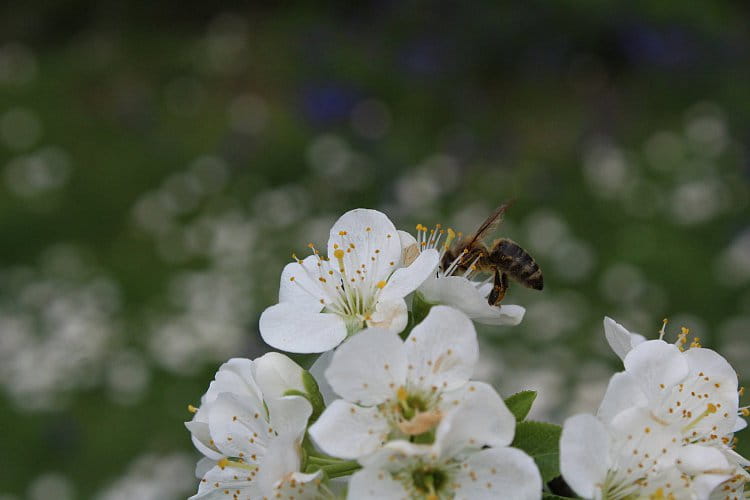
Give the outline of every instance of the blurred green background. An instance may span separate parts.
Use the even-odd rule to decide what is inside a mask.
[[[480,377],[490,378],[505,396],[524,387],[541,391],[534,417],[559,421],[574,412],[593,411],[619,361],[604,343],[601,320],[607,314],[631,329],[653,337],[667,316],[672,336],[684,325],[749,378],[750,334],[750,86],[748,3],[736,1],[437,3],[379,1],[354,6],[343,2],[324,9],[290,1],[283,7],[189,1],[179,4],[76,1],[7,3],[0,13],[0,499],[177,499],[193,493],[195,454],[183,424],[221,362],[232,356],[255,356],[265,351],[256,331],[258,314],[277,299],[279,273],[293,251],[303,254],[309,241],[324,245],[330,225],[343,211],[359,206],[382,209],[402,228],[441,223],[469,232],[501,201],[517,198],[500,231],[530,250],[545,271],[544,293],[512,287],[505,302],[527,306],[526,320],[516,328],[483,329]]]

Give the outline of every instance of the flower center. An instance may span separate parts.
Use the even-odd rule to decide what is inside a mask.
[[[312,243],[307,244],[315,258],[303,261],[292,255],[305,273],[306,281],[293,276],[289,279],[304,291],[319,301],[324,311],[339,315],[344,319],[350,332],[360,330],[375,310],[381,290],[386,286],[388,277],[396,265],[394,261],[386,262],[381,258],[383,254],[379,248],[359,248],[346,231],[340,231],[338,241],[333,244],[333,253],[328,257],[323,257]]]

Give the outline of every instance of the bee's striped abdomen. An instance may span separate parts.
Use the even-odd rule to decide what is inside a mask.
[[[543,290],[543,276],[540,268],[531,255],[516,243],[509,239],[504,238],[495,241],[490,252],[490,260],[499,267],[513,279],[523,285],[527,287],[539,290]]]

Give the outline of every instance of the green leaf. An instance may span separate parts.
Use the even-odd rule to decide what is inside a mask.
[[[512,446],[523,450],[533,458],[540,470],[543,482],[547,482],[559,475],[559,441],[562,429],[559,425],[542,422],[524,421],[517,424],[515,436]]]
[[[528,414],[537,395],[536,391],[527,390],[516,393],[505,399],[505,403],[518,422],[522,421]]]

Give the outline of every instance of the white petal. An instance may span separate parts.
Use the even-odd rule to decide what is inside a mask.
[[[472,318],[476,322],[487,325],[500,326],[514,326],[520,324],[524,317],[526,309],[518,305],[506,304],[495,306],[488,306],[487,314],[478,315]]]
[[[631,333],[621,325],[608,317],[605,317],[604,322],[605,337],[613,351],[623,360],[627,354],[631,349],[646,340],[642,335]]]
[[[294,472],[284,477],[283,481],[275,485],[272,492],[268,496],[268,498],[281,498],[299,500],[319,500],[322,498],[327,498],[327,496],[321,493],[320,485],[323,477],[322,470],[315,473],[307,474],[299,472]]]
[[[652,402],[659,401],[663,395],[665,388],[669,388],[681,382],[688,375],[688,363],[676,346],[660,340],[652,340],[641,343],[630,351],[624,359],[625,370],[637,381],[647,398]]]
[[[218,460],[223,457],[223,454],[218,451],[215,447],[211,445],[211,437],[208,424],[207,422],[194,421],[186,422],[185,423],[186,428],[191,432],[191,439],[196,449],[206,457],[212,460]]]
[[[209,417],[209,427],[211,435],[216,447],[226,456],[235,457],[257,455],[262,456],[269,438],[268,424],[265,413],[265,408],[257,408],[249,405],[244,401],[229,393],[222,393],[218,397],[211,409]]]
[[[296,438],[301,439],[307,427],[307,423],[308,419],[312,413],[312,407],[309,401],[301,396],[288,396],[280,398],[270,398],[265,401],[268,408],[270,424],[276,433],[281,434],[289,434]]]
[[[746,420],[740,417],[739,416],[736,420],[735,425],[731,432],[733,433],[738,432],[744,429],[748,426],[748,424]]]
[[[584,498],[594,498],[598,483],[602,484],[611,465],[610,451],[610,438],[608,432],[602,423],[594,415],[580,414],[569,418],[565,421],[560,442],[560,469],[563,477],[570,487],[579,495]]]
[[[423,321],[414,328],[405,343],[410,370],[408,376],[411,382],[430,391],[434,386],[441,390],[453,390],[465,384],[471,376],[478,360],[478,344],[475,328],[467,316],[458,310],[447,306],[434,306]]]
[[[320,312],[323,306],[320,302],[321,298],[328,304],[329,298],[317,279],[319,271],[317,265],[319,256],[311,255],[303,260],[301,264],[296,262],[289,263],[284,268],[281,275],[279,294],[279,302],[289,302],[294,304],[299,308],[309,312]]]
[[[259,465],[258,473],[255,479],[258,483],[259,488],[266,494],[270,494],[275,484],[281,481],[287,475],[299,470],[301,457],[297,451],[299,444],[296,440],[289,436],[284,435],[270,439],[268,446]]]
[[[424,250],[408,267],[399,268],[388,278],[387,283],[380,295],[380,300],[390,300],[399,299],[404,297],[415,290],[428,278],[434,274],[439,262],[439,255],[437,251],[433,249]]]
[[[604,422],[610,422],[614,416],[628,408],[635,406],[644,406],[648,404],[648,400],[635,379],[631,375],[626,372],[621,372],[613,375],[610,380],[606,391],[596,415]]]
[[[366,322],[368,327],[384,329],[394,333],[399,333],[404,330],[408,322],[408,312],[406,303],[402,298],[390,300],[379,300],[374,311],[371,315],[370,319]]]
[[[378,468],[368,467],[357,472],[351,476],[349,487],[348,498],[354,500],[381,500],[385,499],[400,500],[407,500],[409,496],[403,484],[393,479],[392,475],[387,471]]]
[[[201,400],[202,406],[215,400],[218,395],[226,392],[235,394],[250,401],[252,405],[260,406],[262,399],[262,392],[258,386],[254,378],[254,365],[251,360],[243,358],[232,358],[220,366],[213,380],[210,384],[208,390]]]
[[[403,342],[395,333],[379,329],[366,329],[353,336],[350,340],[339,347],[335,353],[330,366],[325,373],[327,380],[337,394],[349,401],[365,405],[374,405],[383,402],[394,395],[396,390],[404,384],[406,378],[407,360]]]
[[[293,390],[305,393],[306,391],[302,378],[304,370],[300,366],[287,356],[277,352],[270,352],[254,360],[254,366],[255,378],[262,391],[265,399],[282,397],[288,390]]]
[[[467,458],[454,479],[460,486],[455,493],[456,500],[494,499],[503,498],[518,500],[536,500],[541,497],[542,485],[541,475],[533,459],[522,451],[514,448],[503,447],[486,449],[472,454]]]
[[[703,473],[710,471],[727,471],[730,473],[731,466],[723,453],[719,450],[713,447],[694,444],[690,444],[684,446],[679,449],[679,469],[691,475]]]
[[[692,430],[704,435],[721,436],[733,432],[737,425],[738,416],[739,396],[737,390],[738,381],[736,373],[727,360],[714,351],[706,348],[690,348],[682,354],[688,362],[690,373],[684,383],[685,390],[691,393],[704,394],[703,398],[696,401],[688,399],[687,409],[692,411],[696,415],[704,411],[709,403],[714,405],[720,410],[705,417]]]
[[[208,458],[203,457],[197,462],[195,472],[197,478],[203,478],[211,469],[217,465],[216,461]]]
[[[398,231],[398,232],[402,250],[402,266],[408,266],[412,264],[420,254],[421,250],[415,238],[411,234],[401,230]]]
[[[206,473],[203,480],[199,484],[199,489],[197,494],[189,498],[189,500],[213,500],[226,499],[228,495],[224,491],[230,489],[233,493],[240,489],[240,495],[246,498],[257,498],[262,495],[254,481],[247,480],[246,475],[241,474],[242,470],[229,466],[221,467],[217,465]]]
[[[307,312],[299,309],[292,303],[280,303],[266,309],[262,314],[259,321],[259,327],[262,338],[268,345],[287,352],[302,353],[314,353],[327,351],[333,348],[346,338],[347,332],[344,320],[336,314]]]
[[[461,276],[447,276],[449,277],[432,278],[425,281],[419,288],[419,292],[427,302],[434,304],[442,304],[451,306],[460,310],[477,322],[490,325],[518,325],[523,318],[525,311],[523,307],[514,305],[490,306],[487,301],[487,295],[482,293],[470,280]]]
[[[465,387],[455,392],[461,392],[461,402],[443,418],[437,429],[435,441],[435,447],[439,449],[442,457],[449,457],[467,449],[479,449],[485,446],[507,446],[512,442],[515,430],[515,418],[508,409],[503,400],[490,385],[482,382],[472,381]],[[449,405],[454,396],[450,394],[444,394],[444,399]]]
[[[369,279],[375,282],[386,279],[392,271],[400,266],[401,260],[401,249],[400,238],[394,225],[384,214],[375,210],[359,208],[347,212],[340,217],[331,229],[328,244],[328,257],[332,259],[335,251],[334,244],[342,248],[349,248],[351,244],[355,244],[355,251],[363,258],[368,258],[378,249],[378,260],[381,265],[376,266],[369,275]],[[360,265],[356,264],[352,269],[358,269]],[[391,261],[394,265],[390,266]]]
[[[317,446],[326,453],[336,457],[348,459],[355,459],[373,452],[386,440],[389,430],[389,424],[376,407],[365,408],[341,400],[337,400],[328,406],[319,418],[309,429],[309,434]]]

